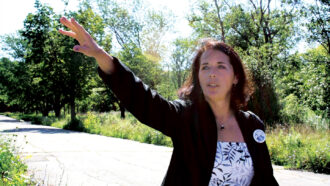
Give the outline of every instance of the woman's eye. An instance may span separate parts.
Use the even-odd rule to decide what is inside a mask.
[[[207,66],[204,66],[203,65],[202,70],[206,70],[210,67]]]
[[[219,69],[225,69],[226,67],[222,65],[218,66]]]

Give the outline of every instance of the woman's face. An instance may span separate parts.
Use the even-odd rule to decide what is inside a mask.
[[[201,86],[205,98],[208,102],[225,100],[230,101],[230,95],[231,89],[233,84],[237,84],[238,81],[234,74],[233,68],[230,62],[230,58],[224,53],[218,50],[208,49],[202,55],[200,59],[199,78],[199,82]]]

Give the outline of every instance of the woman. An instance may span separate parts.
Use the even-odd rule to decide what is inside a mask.
[[[147,86],[116,58],[111,56],[101,49],[81,25],[79,25],[74,19],[68,20],[64,17],[59,20],[72,31],[59,30],[63,34],[75,38],[80,44],[73,47],[74,51],[79,52],[96,59],[99,66],[98,73],[103,80],[112,90],[118,98],[133,115],[143,123],[160,131],[172,139],[174,148],[170,164],[162,185],[278,185],[273,175],[273,171],[268,150],[265,141],[264,126],[261,120],[251,112],[244,112],[240,110],[246,103],[252,91],[250,84],[244,71],[243,65],[238,55],[232,48],[225,44],[217,41],[211,40],[206,41],[197,52],[194,60],[190,77],[179,92],[182,99],[174,101],[167,101]]]

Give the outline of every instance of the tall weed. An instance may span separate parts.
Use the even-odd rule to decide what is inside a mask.
[[[271,131],[267,131],[267,143],[273,163],[278,165],[282,165],[288,168],[310,170],[314,172],[330,174],[330,139],[329,130],[317,130],[309,126],[303,125],[297,125],[286,128],[284,127],[278,127]]]
[[[16,135],[13,135],[13,137],[8,137],[0,136],[0,185],[32,185],[31,177],[27,176],[27,166],[23,162],[18,154],[17,150],[17,146],[16,148],[13,143],[15,142]]]

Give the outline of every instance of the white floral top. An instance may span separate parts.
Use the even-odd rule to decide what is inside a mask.
[[[216,158],[215,159],[214,166],[211,178],[208,186],[219,186],[217,185],[226,186],[228,185],[233,186],[243,186],[250,185],[252,178],[254,174],[252,159],[245,142],[222,142],[218,141],[217,146]]]

